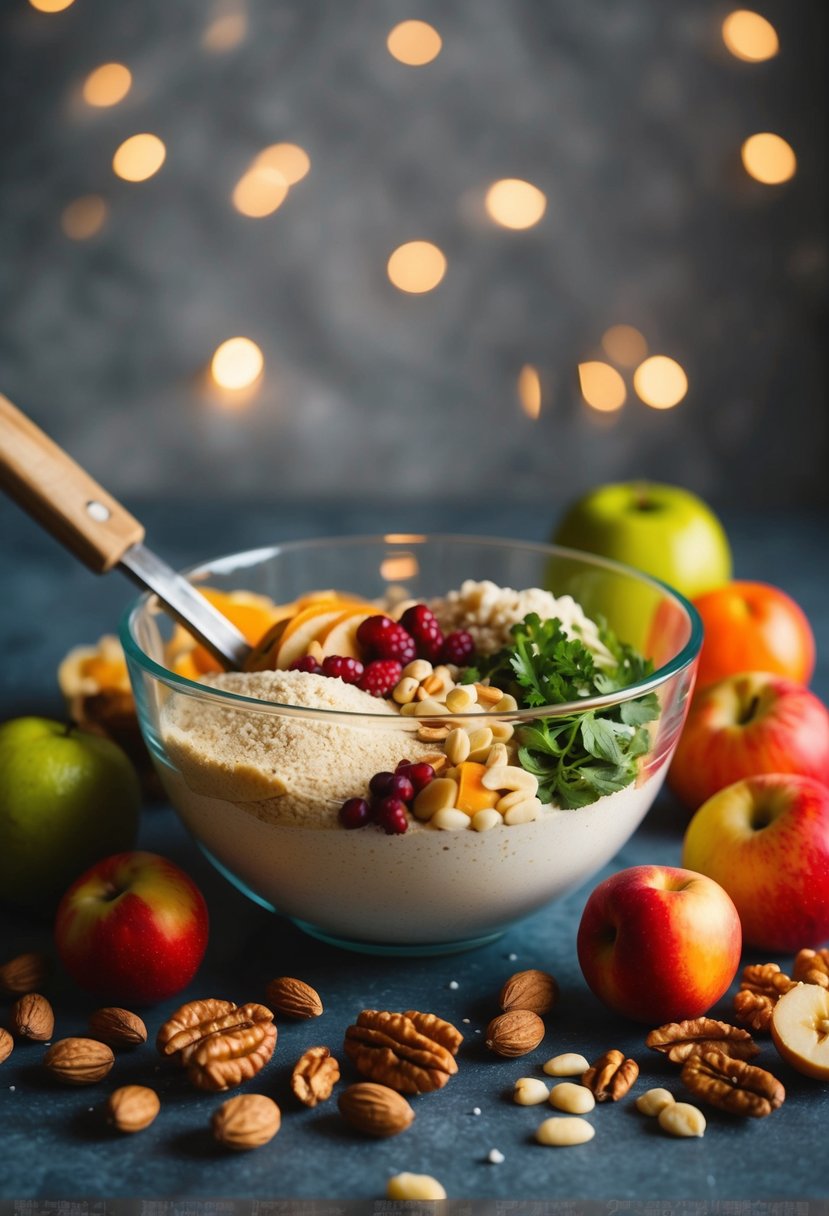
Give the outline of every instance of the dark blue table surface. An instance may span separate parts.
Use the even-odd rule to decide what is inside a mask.
[[[707,1109],[708,1129],[702,1140],[670,1140],[634,1110],[632,1099],[595,1109],[593,1142],[567,1151],[543,1150],[532,1137],[547,1108],[519,1108],[511,1102],[512,1082],[521,1075],[539,1075],[544,1059],[570,1049],[592,1057],[615,1045],[640,1062],[641,1076],[634,1093],[661,1084],[682,1095],[676,1069],[643,1047],[644,1029],[611,1015],[590,995],[577,966],[574,937],[585,899],[597,879],[622,867],[649,862],[679,864],[686,815],[665,791],[641,828],[608,867],[581,889],[527,919],[491,946],[455,956],[410,960],[365,957],[330,949],[250,903],[211,869],[167,806],[146,807],[139,844],[181,863],[199,882],[211,907],[212,935],[205,961],[190,990],[145,1013],[151,1043],[117,1058],[116,1068],[100,1085],[72,1091],[51,1084],[39,1065],[44,1046],[21,1043],[0,1070],[0,1198],[148,1197],[373,1199],[384,1195],[388,1175],[403,1170],[435,1175],[454,1199],[815,1199],[829,1196],[826,1156],[829,1087],[800,1076],[782,1063],[767,1040],[759,1058],[783,1080],[788,1096],[782,1109],[766,1120],[737,1120]],[[209,1139],[209,1118],[221,1098],[192,1091],[179,1073],[161,1064],[151,1044],[158,1025],[183,999],[211,995],[242,1001],[263,999],[266,982],[280,974],[300,976],[319,990],[326,1008],[322,1017],[309,1023],[281,1023],[274,1061],[245,1089],[271,1095],[283,1109],[283,1127],[270,1145],[249,1154],[223,1153]],[[54,671],[65,650],[113,629],[131,591],[118,575],[95,580],[10,504],[0,500],[1,646],[0,716],[61,713]],[[343,1125],[332,1102],[309,1111],[292,1099],[288,1085],[291,1068],[305,1047],[325,1042],[340,1059],[344,1028],[364,1008],[429,1009],[457,1024],[465,1033],[458,1073],[442,1091],[415,1099],[416,1120],[401,1137],[366,1141]],[[129,503],[147,525],[149,541],[175,564],[186,565],[227,551],[295,537],[381,531],[451,531],[544,539],[557,513],[553,507],[504,507],[489,503],[369,506],[337,504],[309,506]],[[826,700],[829,695],[829,577],[826,558],[826,518],[794,512],[773,517],[724,514],[739,577],[762,579],[787,589],[807,611],[817,635],[820,657],[812,688]],[[553,971],[561,984],[561,998],[540,1048],[521,1060],[507,1061],[488,1055],[481,1040],[505,977],[529,966]],[[129,1081],[152,1084],[161,1095],[162,1113],[148,1130],[131,1138],[110,1133],[101,1114],[108,1091]],[[49,990],[57,1015],[56,1037],[82,1033],[94,1002],[57,974]],[[26,949],[51,949],[49,925],[0,913],[0,959]],[[729,1019],[732,990],[712,1012]],[[486,1160],[493,1147],[505,1156],[499,1165]],[[767,955],[747,954],[745,961],[766,961]],[[784,967],[790,957],[771,956]]]

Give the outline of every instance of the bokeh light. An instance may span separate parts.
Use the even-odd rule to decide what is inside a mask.
[[[139,133],[125,140],[116,151],[112,163],[115,174],[126,181],[137,182],[146,180],[158,172],[166,159],[166,148],[161,139],[151,133]]]
[[[433,290],[443,279],[447,265],[446,258],[440,249],[432,243],[424,241],[413,241],[398,247],[390,256],[387,266],[388,276],[393,285],[402,291],[415,294],[423,293]]]
[[[254,166],[237,182],[232,195],[233,206],[242,214],[252,218],[261,218],[273,213],[281,206],[288,194],[288,185],[284,177],[278,170],[262,166]]]
[[[517,386],[519,401],[526,416],[532,420],[536,420],[540,415],[542,400],[540,377],[538,371],[534,366],[527,364],[521,368],[518,378]]]
[[[661,355],[656,355],[645,360],[634,372],[634,387],[638,395],[644,403],[655,409],[669,409],[678,404],[686,395],[688,388],[688,377],[680,364],[671,358]]]
[[[778,184],[788,181],[795,175],[797,164],[796,156],[792,148],[785,139],[773,133],[765,132],[750,136],[742,146],[741,155],[744,168],[749,175],[764,184]]]
[[[400,62],[410,66],[422,66],[434,60],[442,49],[442,40],[436,29],[427,23],[419,20],[406,20],[393,28],[387,38],[387,47],[391,55]]]
[[[210,52],[219,53],[233,49],[243,42],[247,34],[247,15],[242,11],[224,13],[216,17],[204,30],[201,40],[202,47]]]
[[[132,76],[130,70],[122,63],[112,62],[101,65],[87,76],[83,86],[83,99],[88,105],[96,107],[108,107],[117,104],[128,94],[132,84]]]
[[[30,5],[39,11],[46,13],[54,13],[62,11],[71,6],[74,0],[29,0]]]
[[[722,23],[722,36],[726,47],[735,57],[748,62],[760,62],[774,57],[779,52],[779,40],[775,27],[765,18],[752,10],[736,10],[729,14]]]
[[[402,582],[416,577],[419,572],[419,562],[413,553],[399,553],[383,559],[380,565],[380,574],[383,579],[390,582]]]
[[[83,241],[90,238],[100,231],[106,221],[108,210],[106,202],[98,195],[92,194],[76,198],[64,208],[60,218],[61,227],[66,236],[73,240]]]
[[[578,369],[580,388],[585,402],[594,409],[601,412],[613,412],[621,408],[627,396],[624,380],[618,371],[610,365],[600,361],[588,361],[579,364]]]
[[[277,143],[266,148],[256,156],[254,167],[272,169],[280,173],[288,186],[292,186],[304,178],[310,170],[311,165],[310,158],[305,150],[296,144],[288,143]]]
[[[602,336],[601,344],[608,357],[621,366],[628,367],[634,367],[644,360],[648,352],[648,346],[643,334],[633,326],[621,324],[610,327]]]
[[[215,351],[211,361],[210,370],[214,382],[221,388],[233,391],[245,389],[253,385],[262,373],[264,368],[264,358],[260,347],[251,339],[239,336],[226,340]]]
[[[520,179],[502,179],[492,184],[488,189],[485,200],[485,206],[490,218],[502,226],[513,229],[525,229],[537,224],[546,211],[547,201],[545,194],[535,186],[528,182]]]

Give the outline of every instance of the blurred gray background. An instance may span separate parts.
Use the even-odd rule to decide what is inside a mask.
[[[826,6],[823,0],[764,0],[759,8],[780,34],[780,54],[764,63],[744,63],[725,49],[720,26],[733,6],[705,0],[337,0],[139,0],[77,0],[62,12],[44,14],[25,0],[3,0],[2,13],[2,179],[0,183],[0,387],[119,495],[399,500],[487,497],[518,502],[563,501],[599,482],[643,475],[687,485],[715,504],[826,504],[829,443],[825,394]],[[674,409],[652,410],[634,392],[631,368],[616,365],[627,387],[625,405],[611,415],[589,408],[579,391],[578,364],[602,358],[601,335],[618,323],[637,327],[652,354],[669,355],[688,373],[688,393]],[[281,140],[305,148],[312,166],[275,213],[257,220],[237,213],[230,196],[258,151]],[[448,259],[445,276],[433,292],[406,295],[390,283],[386,263],[395,247],[418,238],[436,243]],[[538,224],[522,232],[498,226],[483,207],[487,187],[500,178],[523,178],[545,192],[548,208]],[[217,345],[236,334],[252,338],[264,352],[265,374],[247,394],[221,394],[206,371]],[[784,135],[798,156],[795,178],[781,186],[755,182],[740,163],[742,141],[764,130]],[[168,154],[158,174],[138,184],[118,179],[110,163],[120,142],[139,131],[159,135]],[[388,53],[386,35],[406,17],[429,21],[443,38],[441,54],[425,67],[407,67]],[[109,60],[129,66],[133,88],[117,106],[93,108],[81,96],[87,74]],[[103,199],[107,214],[97,233],[75,240],[61,228],[66,206],[89,194]],[[517,381],[525,364],[536,370],[542,394],[537,419],[523,409]]]

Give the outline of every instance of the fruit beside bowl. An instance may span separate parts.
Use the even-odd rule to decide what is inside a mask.
[[[702,635],[691,605],[662,584],[612,561],[543,545],[452,537],[390,536],[288,544],[219,559],[188,574],[193,581],[224,592],[240,589],[293,609],[256,648],[252,671],[189,679],[168,665],[170,629],[150,598],[142,596],[125,615],[121,631],[142,730],[169,798],[216,867],[250,896],[328,941],[378,952],[432,952],[464,948],[492,938],[512,923],[585,880],[611,857],[641,822],[661,785],[683,721]],[[572,621],[575,634],[528,613],[511,635],[481,589],[474,612],[455,590],[468,580],[477,588],[532,589]],[[344,823],[343,806],[353,798],[374,805],[371,778],[403,774],[413,790],[386,822]],[[623,601],[634,590],[642,609],[633,636],[609,644]],[[431,650],[426,605],[435,605],[443,630],[440,649]],[[411,778],[417,765],[432,767],[432,793],[416,791]],[[314,588],[337,588],[326,607],[307,599]],[[338,646],[361,654],[326,654],[326,629]],[[545,655],[564,658],[555,678],[548,679]],[[302,655],[285,646],[291,637],[302,642]],[[510,657],[504,660],[503,637],[512,638]],[[580,602],[589,630],[567,596]],[[501,638],[486,652],[488,632]],[[383,797],[409,792],[404,783]],[[478,636],[471,653],[465,637]]]

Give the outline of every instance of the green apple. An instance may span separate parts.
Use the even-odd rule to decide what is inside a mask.
[[[665,582],[690,599],[729,581],[732,573],[731,551],[723,526],[709,507],[698,496],[683,488],[644,480],[605,485],[592,490],[569,507],[554,533],[554,543],[608,557],[639,569]]]
[[[0,900],[16,905],[50,910],[72,880],[101,857],[131,849],[135,843],[140,805],[140,789],[135,770],[123,751],[109,740],[46,718],[24,717],[0,725]]]

